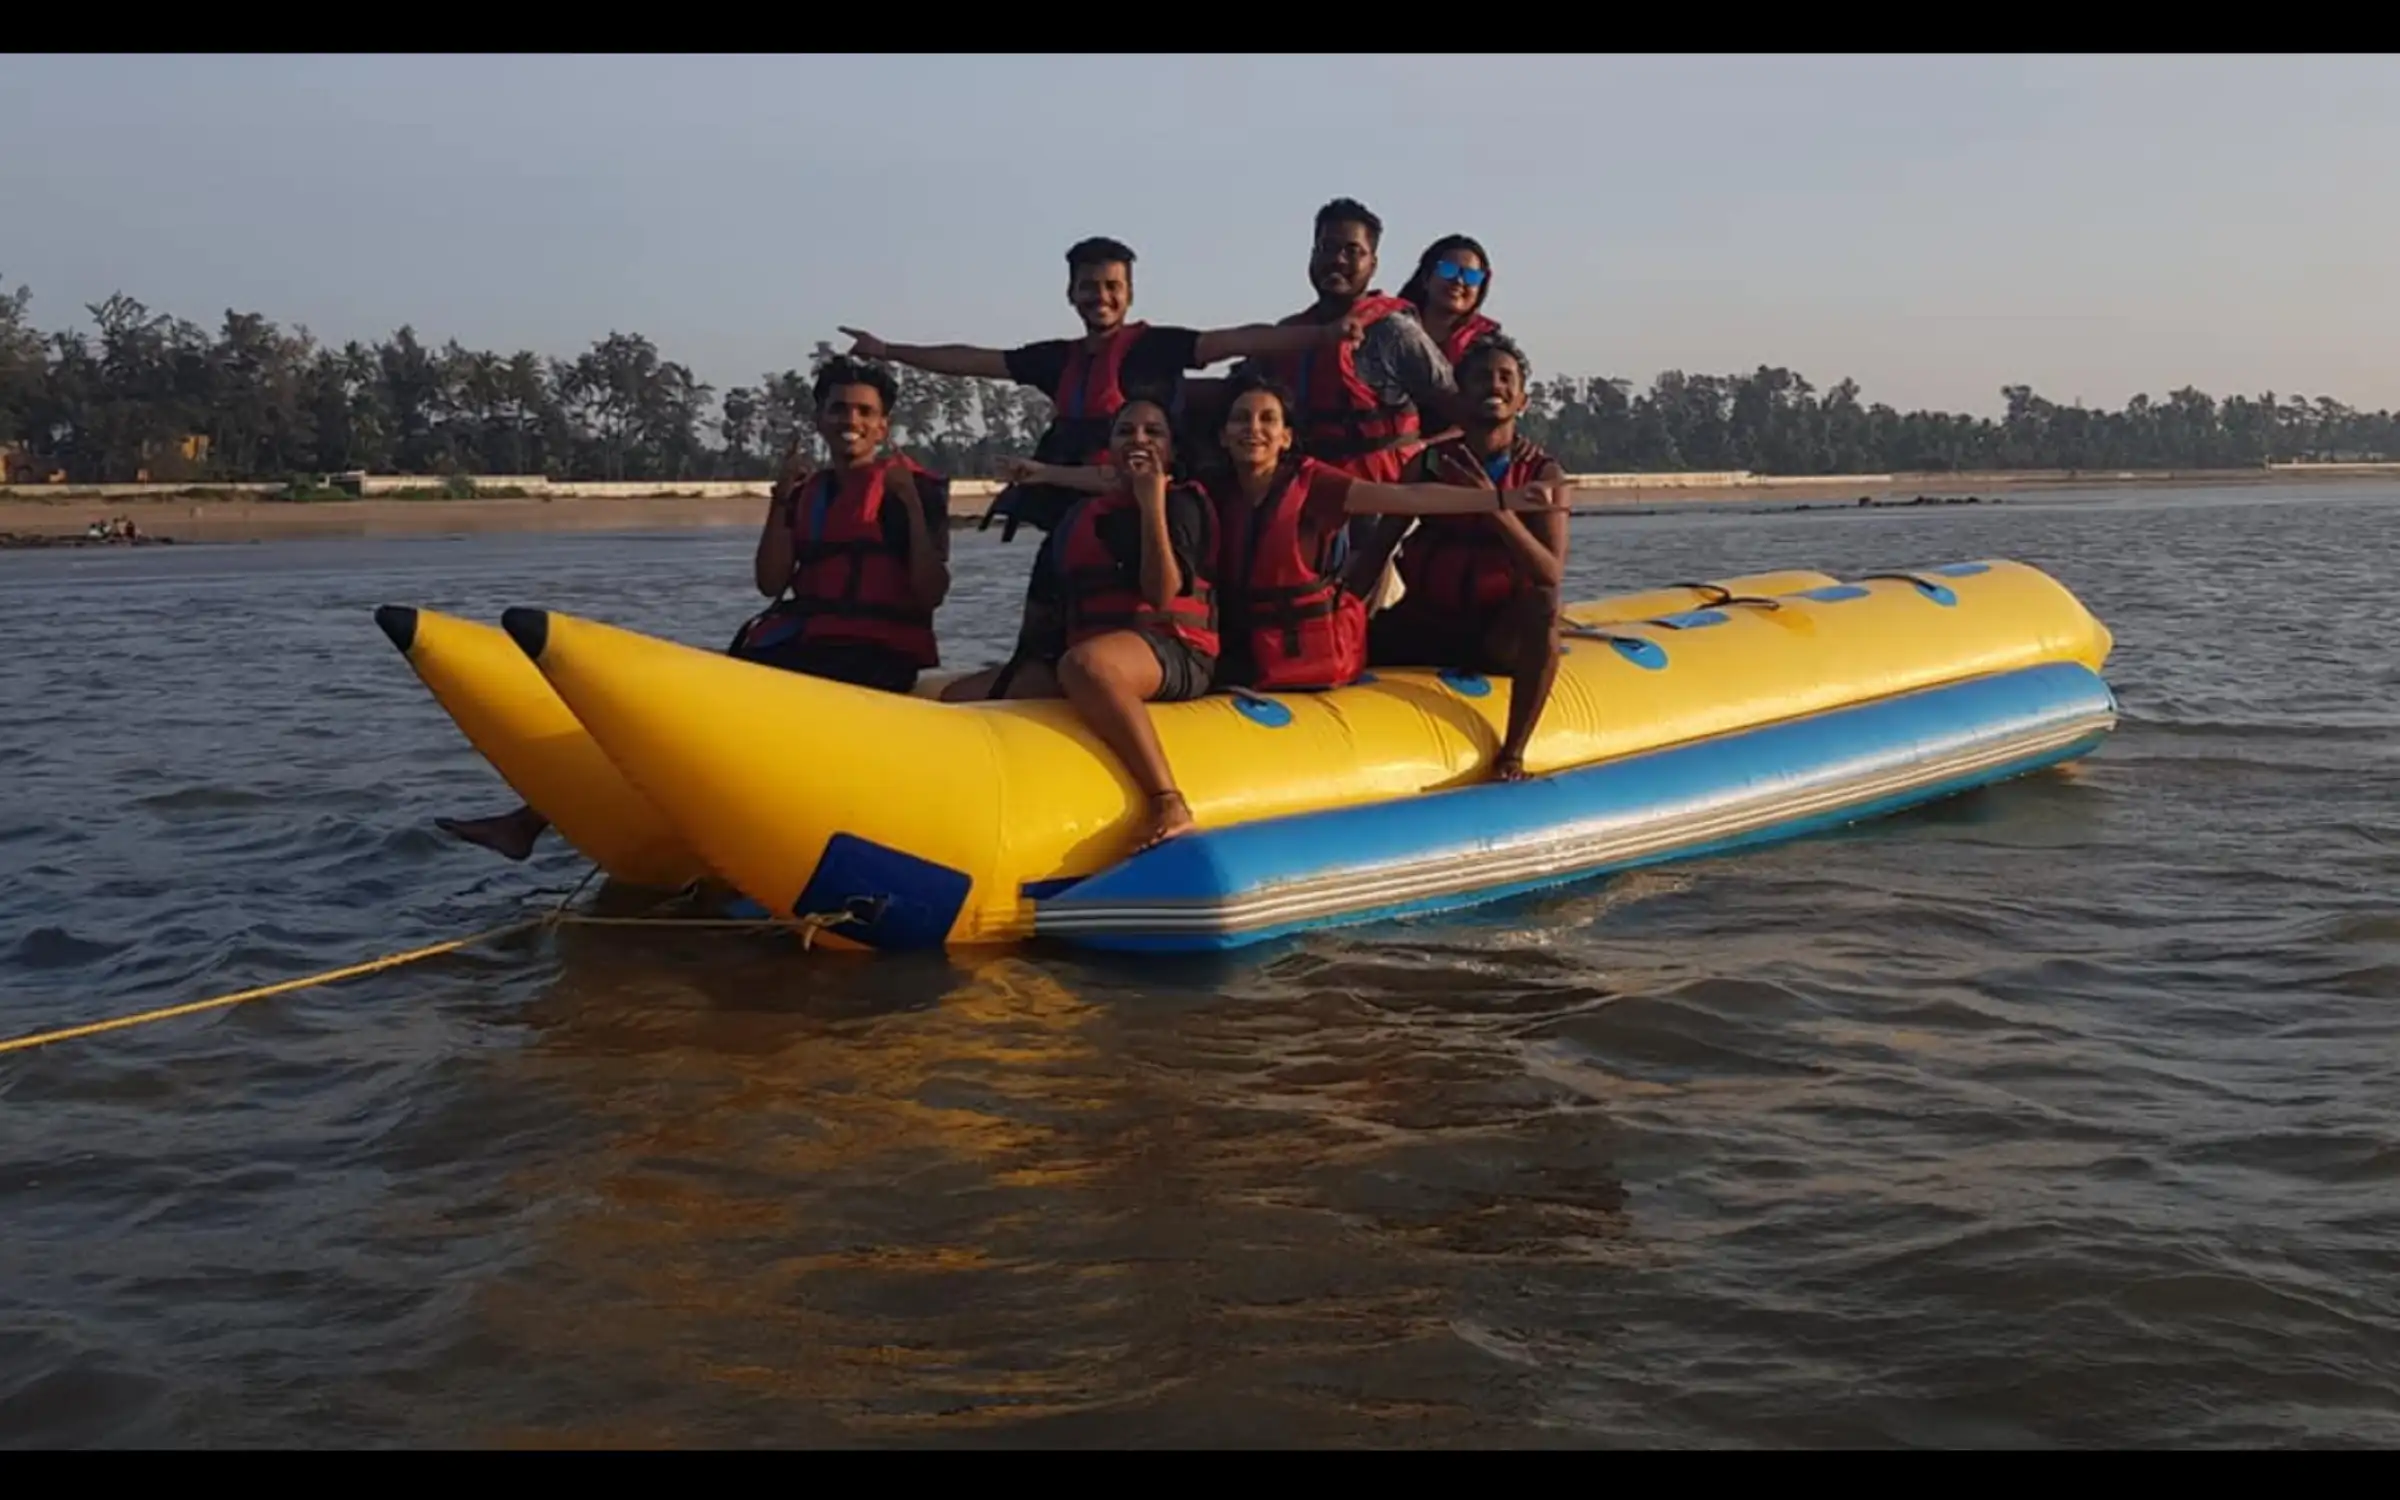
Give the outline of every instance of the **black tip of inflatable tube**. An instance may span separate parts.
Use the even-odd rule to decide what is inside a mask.
[[[546,648],[548,619],[546,611],[520,607],[512,607],[503,611],[502,626],[532,660],[538,662]]]
[[[413,607],[387,604],[378,608],[374,617],[378,627],[404,656],[412,647],[418,621],[418,611]]]

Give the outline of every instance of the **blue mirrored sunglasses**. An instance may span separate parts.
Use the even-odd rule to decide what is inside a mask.
[[[1481,287],[1487,278],[1487,271],[1481,268],[1465,268],[1451,260],[1438,261],[1435,267],[1436,274],[1445,280],[1457,281],[1469,288]]]

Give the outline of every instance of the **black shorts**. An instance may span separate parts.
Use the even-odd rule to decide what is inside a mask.
[[[1163,702],[1189,701],[1206,695],[1211,689],[1216,669],[1216,657],[1201,652],[1178,638],[1146,630],[1138,632],[1161,668],[1161,687],[1150,701]],[[1054,672],[1066,651],[1058,638],[1053,638],[1026,652],[1025,659],[1040,661]],[[1014,673],[1007,670],[993,685],[992,696],[1001,696]]]
[[[1490,660],[1485,645],[1497,617],[1460,616],[1436,612],[1417,604],[1414,596],[1404,595],[1398,603],[1372,617],[1368,626],[1368,660],[1370,666],[1413,667],[1492,673],[1503,669]]]
[[[1145,631],[1142,636],[1161,666],[1162,684],[1153,701],[1180,702],[1199,698],[1210,691],[1215,670],[1215,659],[1177,638]]]
[[[767,666],[895,694],[909,694],[914,688],[921,669],[886,649],[861,643],[827,642],[804,644],[794,641],[754,653],[732,653],[743,659]]]

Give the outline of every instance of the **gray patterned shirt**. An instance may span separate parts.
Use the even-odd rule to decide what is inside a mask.
[[[1411,402],[1422,414],[1440,398],[1453,397],[1458,389],[1449,361],[1410,309],[1402,309],[1370,325],[1353,354],[1353,365],[1361,382],[1389,403]],[[1235,365],[1234,374],[1258,368],[1259,361],[1246,359]]]

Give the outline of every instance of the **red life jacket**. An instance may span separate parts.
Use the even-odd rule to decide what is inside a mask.
[[[1397,566],[1408,598],[1447,616],[1482,616],[1507,603],[1525,586],[1523,568],[1493,515],[1424,515],[1404,542]],[[1482,458],[1467,447],[1463,439],[1449,439],[1425,451],[1419,461],[1426,478],[1434,482],[1491,485],[1491,478]],[[1499,491],[1535,482],[1552,457],[1521,435],[1513,442]]]
[[[1116,415],[1127,402],[1120,381],[1125,358],[1150,325],[1145,322],[1127,322],[1110,333],[1096,353],[1078,339],[1070,347],[1060,380],[1052,421],[1037,444],[1035,459],[1064,466],[1097,466],[1108,459],[1110,433]]]
[[[1355,680],[1366,667],[1367,618],[1363,599],[1342,586],[1343,527],[1336,525],[1306,552],[1301,527],[1312,478],[1330,466],[1305,457],[1283,464],[1264,499],[1253,507],[1234,484],[1226,483],[1217,497],[1221,511],[1247,510],[1247,526],[1220,518],[1224,546],[1219,569],[1226,633],[1246,647],[1249,686],[1265,691],[1337,687]]]
[[[1118,629],[1168,634],[1213,660],[1219,648],[1214,591],[1208,579],[1195,569],[1185,580],[1185,591],[1171,600],[1165,610],[1153,609],[1141,593],[1138,570],[1123,567],[1101,538],[1099,523],[1106,516],[1135,508],[1130,492],[1122,488],[1081,501],[1062,523],[1063,534],[1056,538],[1067,646]],[[1213,532],[1214,510],[1203,493],[1200,497]],[[1216,538],[1209,536],[1204,555],[1212,563]]]
[[[1420,417],[1412,402],[1392,406],[1360,380],[1354,367],[1354,347],[1345,343],[1269,360],[1266,367],[1294,393],[1298,435],[1309,456],[1360,479],[1386,483],[1397,482],[1409,455],[1408,445],[1421,434]],[[1369,326],[1401,311],[1413,316],[1415,309],[1404,300],[1370,290],[1351,309]],[[1279,327],[1315,321],[1305,312],[1279,320]]]
[[[804,485],[792,518],[795,558],[789,610],[798,615],[800,642],[861,644],[884,648],[924,669],[939,665],[931,611],[917,601],[906,554],[893,549],[884,536],[882,514],[888,472],[905,464],[915,484],[946,492],[949,480],[902,457],[891,457],[857,470],[823,470]]]
[[[1442,353],[1454,367],[1460,362],[1471,345],[1486,334],[1499,332],[1502,325],[1478,312],[1471,314],[1456,325],[1441,343]]]

